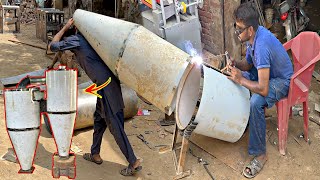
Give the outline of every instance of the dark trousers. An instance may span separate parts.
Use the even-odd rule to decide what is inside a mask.
[[[112,113],[110,106],[104,99],[103,97],[102,99],[98,98],[96,108],[96,110],[94,114],[94,126],[93,139],[93,143],[91,147],[91,154],[99,154],[100,152],[101,145],[103,134],[108,126],[111,133],[115,139],[121,151],[124,155],[129,163],[132,165],[136,162],[137,159],[134,153],[130,143],[126,134],[124,130],[124,113],[122,109],[115,114]],[[103,105],[103,109],[106,111],[105,114],[106,119],[101,116],[103,112],[101,107]]]

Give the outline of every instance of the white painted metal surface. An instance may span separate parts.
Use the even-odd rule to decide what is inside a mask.
[[[39,102],[32,100],[32,91],[36,89],[30,88],[32,89],[14,90],[5,90],[5,102],[6,122],[8,133],[17,157],[19,161],[22,170],[29,170],[31,169],[36,149],[36,146],[40,131],[39,129],[40,123],[40,111]],[[37,129],[31,129],[33,128],[39,128]]]
[[[39,102],[35,101],[32,100],[32,93],[33,89],[28,89],[26,90],[5,90],[5,106],[6,116],[7,128],[18,129],[32,128],[39,127],[40,125],[40,113]]]
[[[85,11],[77,9],[74,15],[75,25],[84,36],[106,64],[118,77],[120,81],[135,91],[162,111],[170,115],[175,108],[175,99],[178,86],[183,74],[187,74],[191,70],[189,60],[189,55],[173,45],[159,37],[143,27],[139,25]]]
[[[36,149],[36,146],[38,139],[40,131],[39,129],[33,129],[35,130],[25,131],[8,131],[9,135],[15,151],[17,157],[22,170],[29,170],[31,169]]]
[[[49,119],[54,137],[57,147],[59,156],[66,157],[70,156],[69,155],[70,146],[73,133],[73,129],[75,121],[76,113],[73,113],[69,114],[48,114]]]
[[[46,71],[47,96],[47,110],[49,119],[56,144],[58,150],[59,156],[68,157],[69,155],[70,145],[72,137],[74,126],[76,114],[77,102],[77,75],[76,71],[71,69],[70,70],[61,69],[57,70]]]
[[[66,112],[75,111],[76,109],[77,87],[77,74],[75,70],[53,70],[49,71],[46,71],[46,75],[47,95],[47,111],[50,112]]]
[[[125,47],[125,42],[130,34],[132,30],[138,27],[138,25],[127,21],[124,21],[114,18],[91,12],[77,9],[73,16],[74,22],[76,26],[96,51],[113,73],[116,74],[116,65]]]
[[[185,129],[189,123],[194,113],[198,99],[199,99],[200,86],[201,74],[201,67],[198,65],[194,65],[190,73],[183,77],[181,82],[178,88],[177,98],[175,118],[176,118],[177,125],[179,129]]]
[[[234,83],[230,80],[228,80],[226,76],[210,68],[203,66],[204,72],[204,82],[202,95],[200,104],[195,120],[198,124],[194,132],[200,134],[211,137],[230,142],[236,142],[242,135],[247,125],[249,117],[250,109],[250,95],[249,90],[241,86]]]

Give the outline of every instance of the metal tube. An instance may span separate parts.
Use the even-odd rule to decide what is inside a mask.
[[[160,0],[161,11],[163,22],[163,27],[167,26],[166,25],[166,20],[164,8],[163,0]]]
[[[93,126],[94,114],[96,107],[96,105],[97,97],[84,92],[84,89],[89,86],[93,82],[89,82],[81,84],[78,87],[78,109],[76,121],[74,130],[88,127]],[[130,118],[136,115],[138,110],[138,97],[134,91],[126,86],[122,84],[121,85],[121,89],[124,102],[125,106],[124,111],[124,117],[125,119]]]
[[[155,10],[156,10],[156,0],[152,0],[152,9]]]
[[[197,1],[195,2],[193,2],[186,5],[186,7],[189,7],[194,5],[198,5],[200,3]]]
[[[177,23],[180,23],[180,18],[179,9],[178,11],[176,4],[177,6],[177,1],[179,0],[173,0],[175,7],[175,14]]]
[[[250,95],[249,90],[228,80],[226,76],[210,68],[203,66],[204,76],[204,82],[202,95],[200,105],[196,115],[195,122],[199,122],[194,132],[200,134],[211,137],[230,142],[235,142],[239,140],[243,133],[247,125],[249,117],[250,109]]]
[[[30,79],[30,83],[45,83],[46,82],[46,78],[32,78],[32,76]]]

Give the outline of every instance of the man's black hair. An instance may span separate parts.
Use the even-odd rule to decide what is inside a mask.
[[[251,1],[244,3],[240,5],[237,9],[235,9],[234,13],[234,17],[236,21],[238,21],[243,22],[246,27],[252,26],[254,29],[256,31],[259,25],[259,15],[255,7],[254,6],[253,2],[249,2]]]
[[[76,28],[74,25],[68,29],[63,35],[62,38],[72,36],[70,35],[75,35],[76,33]]]

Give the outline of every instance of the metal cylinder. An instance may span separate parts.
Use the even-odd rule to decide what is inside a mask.
[[[77,86],[77,73],[76,71],[72,69],[68,70],[64,69],[58,69],[60,70],[56,70],[46,71],[46,75],[47,95],[47,111],[48,113],[52,112],[56,113],[67,112],[71,112],[76,111]]]
[[[34,157],[40,131],[40,109],[39,102],[32,100],[32,94],[34,90],[38,90],[35,87],[30,89],[8,89],[4,91],[5,107],[6,127],[16,155],[18,159],[21,168],[20,172],[27,172],[32,173],[34,168],[32,165]]]
[[[195,128],[194,133],[200,134],[211,137],[230,142],[236,142],[242,135],[247,125],[250,111],[250,95],[249,90],[228,80],[226,76],[210,68],[203,66],[204,79],[203,88],[200,105],[196,113],[194,122],[198,123],[197,127]],[[191,117],[194,111],[184,113],[183,109],[192,109],[191,105],[186,103],[177,103],[177,114],[179,114],[179,118],[177,118],[177,123],[179,128],[183,128],[190,123]],[[190,88],[187,83],[179,93],[181,97],[180,101],[189,101],[184,99],[189,97],[186,94],[190,93]],[[179,107],[184,106],[186,107]]]
[[[92,82],[86,82],[88,83],[83,83],[78,86],[79,90],[78,91],[78,109],[76,121],[74,130],[75,129],[79,129],[87,127],[93,126],[94,118],[94,113],[96,109],[96,105],[97,97],[84,92],[85,88],[92,84]],[[125,106],[124,111],[124,118],[130,118],[136,115],[138,110],[138,98],[136,94],[133,90],[122,84],[121,85],[122,94]]]
[[[76,114],[77,94],[77,72],[72,69],[66,69],[63,67],[57,70],[46,71],[47,99],[47,113],[50,123],[53,134],[56,144],[58,150],[59,156],[64,157],[68,157],[70,152],[70,147],[74,126]]]
[[[188,73],[191,65],[188,54],[141,26],[136,24],[113,18],[78,9],[74,14],[73,18],[78,29],[84,36],[110,69],[119,79],[123,83],[135,91],[162,111],[169,115],[171,114],[175,107],[175,101],[177,88],[183,75]]]

